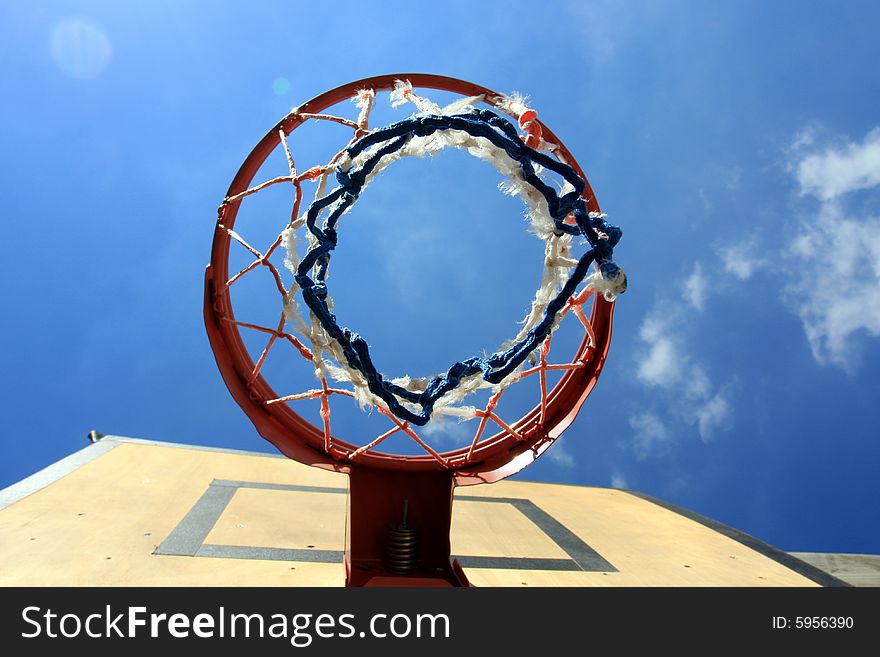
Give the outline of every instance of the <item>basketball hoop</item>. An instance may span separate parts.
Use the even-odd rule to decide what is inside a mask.
[[[597,381],[609,350],[614,297],[625,290],[625,276],[611,258],[621,231],[605,221],[584,173],[568,150],[520,96],[505,96],[467,82],[435,75],[407,74],[367,78],[331,90],[294,109],[267,133],[243,163],[220,207],[205,288],[205,320],[210,342],[224,381],[260,434],[291,459],[349,474],[351,492],[346,566],[347,584],[467,583],[462,571],[449,561],[449,528],[453,487],[496,481],[519,471],[543,453],[570,425]],[[337,243],[345,239],[341,217],[352,208],[380,172],[401,158],[456,147],[492,164],[506,177],[506,190],[525,200],[533,231],[546,242],[543,278],[519,334],[488,356],[468,357],[433,376],[386,378],[372,360],[367,341],[337,318],[330,294],[328,267]],[[291,208],[268,249],[252,245],[235,222],[245,199],[277,184],[293,187]],[[306,122],[331,122],[351,129],[350,137],[329,161],[300,171],[287,138]],[[267,325],[235,316],[230,289],[261,267],[270,271],[279,299],[277,324]],[[263,365],[270,351],[285,342],[293,346],[299,364],[313,369],[319,385],[306,390],[277,389],[263,377]],[[355,403],[378,410],[388,421],[388,430],[360,444],[333,434],[333,404]],[[474,420],[478,427],[468,444],[443,452],[418,431],[438,415]],[[541,392],[532,409],[519,418],[501,418],[495,408],[507,388],[532,377],[539,379]],[[411,102],[418,112],[381,128],[370,128],[369,120],[378,93],[389,92],[394,107]],[[576,352],[560,358],[552,349],[552,334],[562,321],[574,321],[584,333]],[[288,173],[254,183],[256,174],[276,148],[285,154]],[[394,434],[406,435],[423,451],[418,455],[383,452],[383,443]],[[230,248],[246,249],[253,260],[237,272],[230,273]],[[416,89],[455,93],[462,98],[442,108]],[[349,118],[325,111],[351,99],[357,104],[358,116]],[[297,413],[297,402],[318,400],[319,415],[311,420]],[[264,334],[265,346],[258,354],[247,347],[242,332]],[[471,393],[488,390],[488,401],[480,406],[468,405]],[[583,254],[575,256],[575,239],[585,240]],[[305,202],[306,187],[315,186],[313,201]],[[562,372],[555,385],[549,385],[548,374]],[[284,267],[272,263],[283,253]]]

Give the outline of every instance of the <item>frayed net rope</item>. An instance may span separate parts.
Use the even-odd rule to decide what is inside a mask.
[[[525,361],[555,328],[560,312],[584,280],[610,300],[626,289],[625,273],[612,261],[613,249],[621,237],[621,229],[606,222],[603,215],[588,212],[582,195],[586,184],[570,166],[531,146],[545,145],[532,131],[523,142],[510,122],[491,111],[474,109],[471,104],[480,98],[457,102],[443,110],[433,103],[412,93],[406,82],[398,84],[392,97],[395,105],[412,100],[421,111],[413,117],[370,132],[347,147],[333,169],[338,186],[327,193],[328,168],[305,215],[289,225],[283,240],[288,256],[285,263],[292,272],[312,319],[310,327],[298,314],[292,288],[286,299],[285,313],[312,343],[316,374],[352,383],[359,403],[383,407],[402,420],[424,426],[435,413],[475,417],[475,408],[453,406],[472,392],[484,387],[501,388],[513,379]],[[432,153],[448,146],[466,149],[470,154],[490,162],[508,179],[502,189],[525,199],[534,232],[546,242],[544,277],[518,336],[489,357],[473,357],[454,363],[446,372],[430,378],[386,380],[373,363],[366,339],[337,322],[326,282],[332,252],[337,246],[339,221],[379,172],[402,157]],[[591,247],[577,260],[567,256],[572,235],[585,237]],[[300,261],[294,231],[304,225],[308,228],[309,247]],[[522,99],[514,97],[508,103],[523,110],[516,113],[534,125],[534,112],[526,108]],[[559,193],[540,177],[546,169],[565,180]],[[363,109],[372,99],[358,97],[359,106]],[[321,358],[323,352],[331,356],[336,366]],[[599,271],[589,273],[593,262]]]

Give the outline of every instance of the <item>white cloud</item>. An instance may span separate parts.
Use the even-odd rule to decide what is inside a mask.
[[[698,190],[698,195],[703,207],[704,212],[711,213],[714,209],[714,204],[709,194],[702,188]]]
[[[814,144],[815,138],[815,130],[812,126],[797,133],[791,145],[788,150],[790,152],[795,153]]]
[[[857,346],[853,338],[860,333],[880,337],[880,218],[859,219],[845,216],[835,204],[825,203],[819,220],[809,224],[805,222],[801,234],[791,243],[791,257],[794,262],[794,275],[784,291],[786,299],[800,317],[814,357],[821,364],[830,363],[849,369],[857,363]]]
[[[620,472],[614,471],[611,476],[611,487],[616,488],[627,489],[629,488],[628,484],[626,480]]]
[[[430,422],[422,427],[418,428],[418,432],[425,437],[437,441],[438,443],[451,445],[452,444],[459,445],[463,444],[468,439],[472,438],[474,432],[473,423],[462,422],[437,414],[432,417]]]
[[[673,386],[680,376],[682,359],[679,349],[673,338],[668,322],[663,319],[656,313],[652,313],[644,320],[640,329],[640,337],[642,341],[648,344],[648,351],[639,364],[637,374],[639,380],[648,385],[663,387]]]
[[[742,242],[719,246],[715,249],[723,263],[724,271],[740,280],[747,280],[752,277],[754,273],[768,264],[767,260],[756,255],[758,249],[757,240],[751,239]]]
[[[678,396],[674,405],[679,409],[678,416],[683,422],[689,425],[696,425],[700,437],[704,442],[708,442],[713,438],[717,431],[726,427],[730,418],[732,409],[728,400],[728,396],[725,389],[717,391],[701,364],[692,364],[687,367],[686,373],[676,387]]]
[[[631,48],[634,43],[642,43],[646,34],[666,34],[681,27],[687,16],[687,7],[679,2],[653,2],[631,3],[614,0],[570,0],[562,6],[558,3],[549,6],[566,8],[568,13],[560,16],[560,20],[580,31],[582,37],[577,45],[585,51],[585,65],[594,69],[601,74],[606,73],[617,57]]]
[[[616,3],[605,0],[599,0],[588,3],[578,1],[568,3],[568,7],[573,23],[580,26],[586,38],[582,42],[587,49],[591,59],[600,63],[606,62],[614,57],[620,48],[621,42],[626,40],[629,32],[632,28],[630,12],[624,10]]]
[[[545,453],[545,456],[552,462],[565,468],[575,468],[576,462],[572,454],[557,440],[549,447]]]
[[[851,369],[858,364],[858,335],[880,336],[880,218],[848,208],[846,195],[852,191],[872,189],[876,201],[876,189],[880,184],[880,126],[870,131],[862,143],[850,142],[841,147],[815,147],[815,138],[800,136],[789,168],[795,173],[803,195],[811,195],[820,201],[817,206],[804,208],[796,233],[785,254],[788,280],[783,290],[784,299],[800,318],[813,355],[817,362]],[[815,149],[811,154],[802,152],[808,147]]]
[[[813,130],[799,134],[794,147],[788,152],[790,170],[800,186],[802,212],[784,246],[768,250],[755,236],[716,248],[722,267],[706,267],[697,262],[679,289],[680,297],[662,299],[642,322],[636,376],[639,382],[656,390],[655,402],[646,411],[641,409],[629,417],[633,435],[631,447],[640,461],[669,448],[686,427],[692,427],[705,443],[732,424],[733,409],[730,391],[735,379],[719,387],[712,381],[704,364],[695,358],[687,335],[693,331],[695,311],[704,310],[708,296],[734,278],[744,282],[772,264],[785,300],[800,319],[816,362],[834,364],[848,369],[857,363],[859,336],[880,336],[880,217],[864,209],[880,199],[880,128],[873,129],[861,143],[849,143],[841,147],[820,147]],[[858,210],[848,193],[862,190],[875,196],[858,196]]]
[[[699,433],[704,442],[708,442],[714,435],[717,430],[724,427],[728,422],[731,412],[730,406],[723,392],[719,392],[697,408],[695,414]]]
[[[671,438],[670,432],[660,417],[652,413],[644,412],[630,417],[629,421],[630,427],[635,431],[633,446],[637,459],[642,460],[653,454],[666,448]]]
[[[667,387],[673,384],[678,379],[681,368],[681,360],[674,343],[669,337],[662,337],[653,341],[646,356],[639,365],[637,374],[639,379],[646,384],[654,386]]]
[[[821,131],[815,128],[806,129],[797,134],[791,147],[786,150],[786,167],[799,184],[801,197],[795,208],[797,215],[783,245],[764,255],[758,240],[753,236],[744,241],[715,247],[725,272],[741,281],[747,281],[759,270],[773,266],[785,304],[799,317],[814,359],[820,364],[830,364],[851,370],[859,364],[860,339],[880,336],[880,217],[865,208],[876,207],[880,197],[880,126],[867,133],[863,141],[831,146],[823,145],[817,136]],[[700,423],[710,429],[717,423],[708,419]],[[713,409],[718,413],[724,407],[719,400]],[[854,199],[851,192],[865,192]]]
[[[704,310],[708,289],[708,282],[703,272],[701,264],[696,262],[692,272],[683,285],[683,297],[693,308],[700,310]]]
[[[694,326],[694,311],[704,307],[710,280],[698,262],[681,288],[681,298],[658,302],[653,311],[646,316],[640,328],[639,337],[643,344],[636,370],[636,377],[642,384],[657,390],[651,412],[639,411],[630,416],[629,422],[634,434],[630,444],[637,458],[641,460],[665,450],[673,443],[675,436],[685,435],[689,428],[696,427],[701,439],[707,443],[719,430],[728,427],[732,412],[729,395],[713,383],[704,365],[688,349],[688,337]],[[663,407],[662,413],[655,409]]]
[[[832,148],[808,155],[799,161],[795,167],[802,194],[815,196],[823,201],[828,201],[852,191],[871,188],[880,184],[880,128],[874,128],[866,136],[862,143],[850,142],[840,148]],[[795,142],[801,147],[810,145],[813,140],[800,137]]]
[[[694,365],[689,368],[688,375],[683,387],[683,391],[686,397],[690,400],[702,400],[711,397],[712,384],[701,365]]]

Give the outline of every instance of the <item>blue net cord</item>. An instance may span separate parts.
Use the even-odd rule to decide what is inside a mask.
[[[363,375],[371,392],[386,403],[390,411],[400,419],[421,426],[429,422],[436,401],[459,386],[464,379],[478,373],[490,384],[501,383],[550,335],[557,315],[585,278],[593,261],[606,280],[615,280],[622,272],[612,259],[613,249],[623,235],[620,228],[608,223],[600,216],[590,214],[582,197],[586,183],[570,166],[524,144],[511,122],[486,109],[451,115],[419,115],[374,131],[349,146],[346,153],[351,160],[374,146],[379,146],[362,164],[347,171],[337,166],[336,177],[339,186],[311,203],[306,215],[306,225],[316,241],[299,263],[295,277],[304,301],[329,336],[339,344],[349,366]],[[517,163],[523,180],[541,193],[558,234],[582,235],[592,247],[583,254],[560,291],[548,304],[540,322],[506,350],[487,357],[473,357],[454,363],[446,373],[435,376],[422,392],[414,392],[385,379],[372,362],[368,342],[358,334],[340,325],[328,306],[326,277],[331,255],[338,242],[336,227],[340,218],[356,201],[368,178],[383,158],[403,148],[412,137],[423,137],[445,130],[455,130],[486,139]],[[574,188],[561,196],[536,174],[535,164],[556,173]],[[332,210],[319,228],[319,214],[332,206]],[[415,413],[402,402],[418,406],[421,410]],[[570,213],[576,224],[565,223]]]

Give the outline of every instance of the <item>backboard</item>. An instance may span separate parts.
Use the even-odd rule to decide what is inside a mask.
[[[280,456],[107,436],[0,493],[0,585],[59,586],[343,586],[347,476],[312,468]],[[452,550],[474,586],[833,586],[845,583],[807,563],[743,533],[648,496],[626,490],[506,480],[489,486],[473,486],[457,490],[452,527]]]

